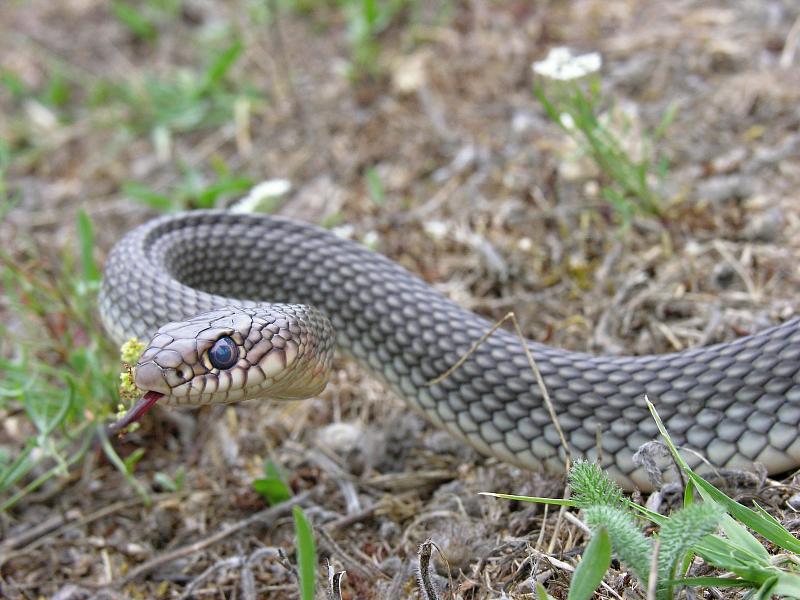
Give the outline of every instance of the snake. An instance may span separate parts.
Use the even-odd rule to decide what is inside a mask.
[[[302,399],[321,393],[331,372],[335,348],[354,360],[420,414],[483,454],[532,471],[562,474],[567,457],[597,461],[622,488],[648,490],[654,485],[636,451],[660,435],[645,398],[652,402],[671,437],[694,467],[752,470],[760,463],[772,475],[800,467],[800,319],[795,318],[728,342],[663,354],[641,355],[600,355],[554,347],[501,328],[486,336],[494,323],[456,304],[418,276],[388,258],[324,228],[283,217],[218,209],[190,211],[155,218],[131,230],[118,241],[107,257],[99,298],[100,317],[110,337],[119,343],[131,337],[150,341],[132,372],[144,395],[123,421],[136,421],[153,403],[182,406],[227,403],[250,399]],[[540,386],[526,349],[544,381]]]

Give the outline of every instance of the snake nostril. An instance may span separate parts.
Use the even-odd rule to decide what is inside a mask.
[[[134,380],[137,387],[143,390],[150,391],[156,391],[164,393],[168,393],[170,389],[163,372],[162,368],[152,361],[137,364],[134,375]]]

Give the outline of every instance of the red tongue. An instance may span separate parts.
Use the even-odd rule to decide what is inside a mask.
[[[109,426],[108,433],[115,434],[120,432],[134,422],[138,421],[164,394],[153,391],[147,391],[144,395],[121,419]]]

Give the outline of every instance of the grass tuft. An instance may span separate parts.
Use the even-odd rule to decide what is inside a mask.
[[[92,226],[88,216],[80,212],[76,223],[78,255],[66,251],[62,256],[63,264],[43,263],[44,258],[35,254],[35,249],[21,259],[0,250],[0,266],[9,317],[0,327],[0,411],[9,419],[13,414],[26,417],[19,426],[29,433],[23,446],[15,455],[0,457],[0,499],[0,510],[6,510],[53,478],[66,476],[68,467],[78,462],[91,445],[95,433],[108,416],[118,400],[115,377],[118,367],[112,359],[115,352],[98,325],[95,308],[100,276],[91,250],[94,246]],[[32,478],[34,471],[41,474]]]

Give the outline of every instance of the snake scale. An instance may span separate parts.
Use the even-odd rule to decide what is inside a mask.
[[[101,319],[117,343],[133,336],[152,340],[136,368],[136,381],[152,402],[190,405],[225,402],[254,397],[299,398],[316,394],[324,387],[334,345],[352,357],[427,418],[485,454],[533,470],[563,473],[565,452],[518,337],[502,329],[494,333],[461,366],[437,385],[429,382],[456,363],[493,324],[453,302],[395,262],[321,228],[280,217],[219,211],[195,211],[161,217],[132,230],[114,247],[107,261],[100,299]],[[632,457],[641,445],[659,436],[645,402],[645,393],[653,401],[675,442],[698,453],[718,468],[752,468],[757,461],[774,474],[800,466],[800,319],[795,319],[731,342],[669,354],[640,356],[597,356],[528,342],[573,455],[599,460],[623,487],[649,489],[652,485]],[[700,458],[691,451],[686,457],[696,466]]]

